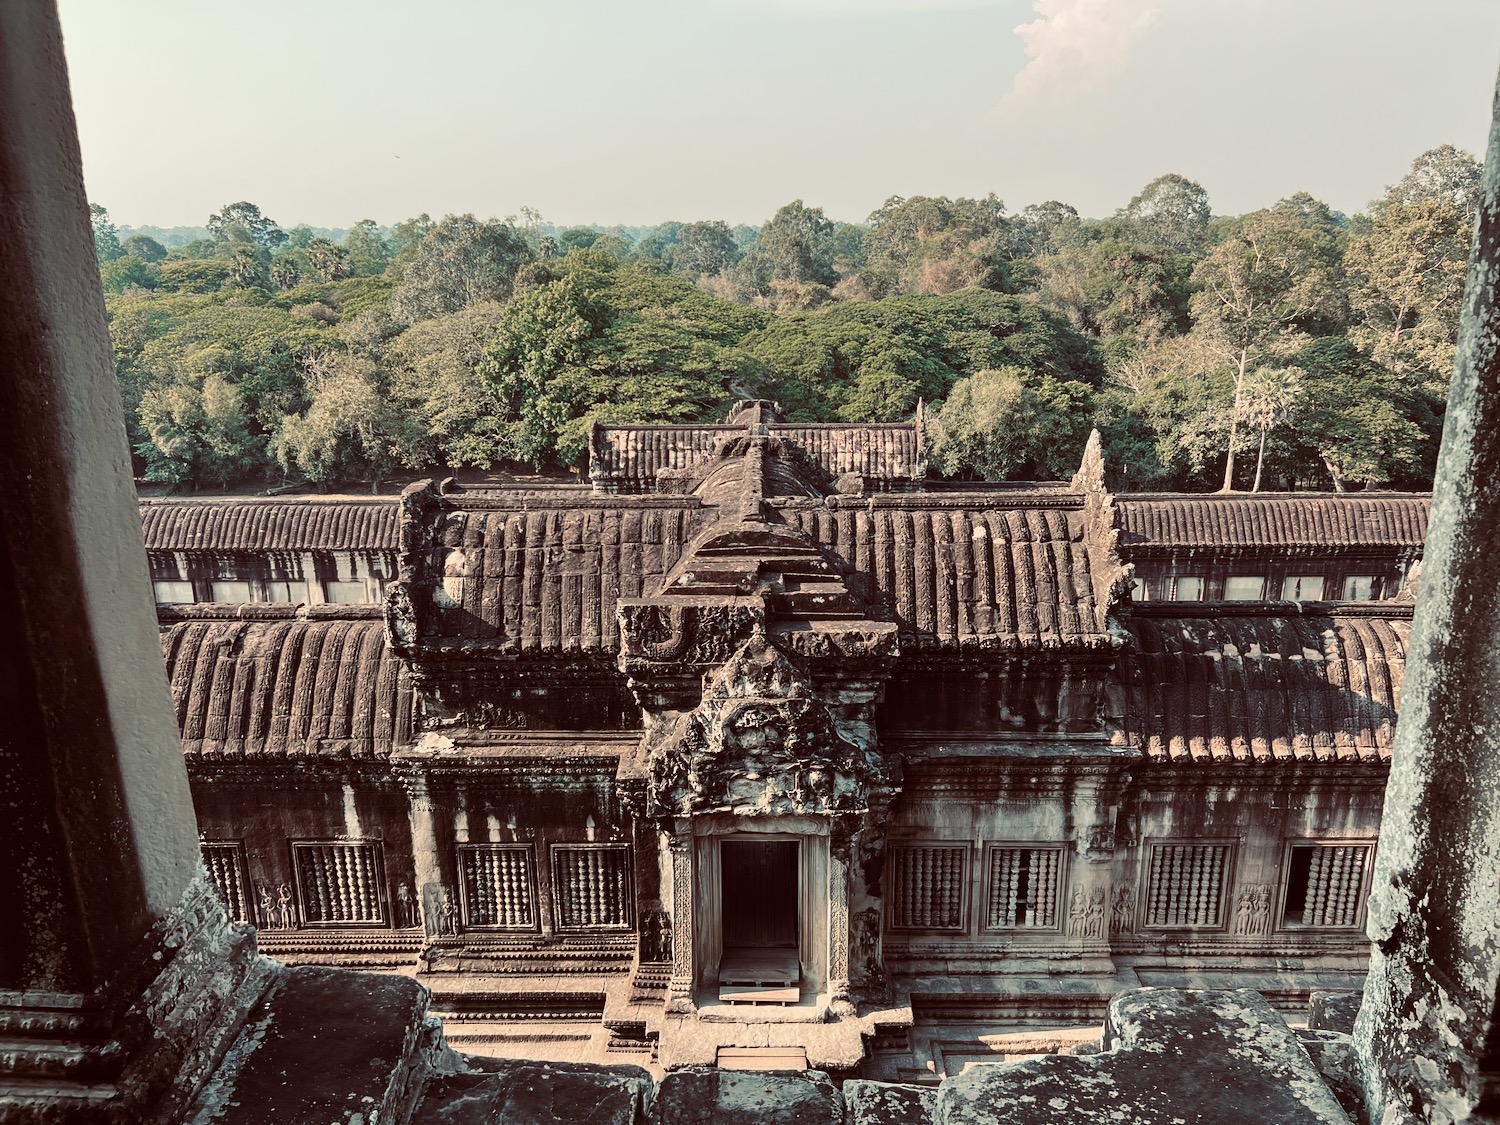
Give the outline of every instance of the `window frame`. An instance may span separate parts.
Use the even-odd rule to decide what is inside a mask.
[[[1027,841],[991,840],[984,843],[982,865],[977,875],[981,883],[979,890],[979,930],[988,934],[1054,934],[1062,931],[1066,904],[1066,892],[1069,878],[1068,849],[1061,841]],[[1053,924],[1044,926],[1006,925],[990,926],[990,877],[995,853],[1008,850],[1052,851],[1058,853],[1057,882],[1053,896]]]
[[[904,934],[929,934],[968,935],[972,930],[971,914],[973,897],[974,867],[972,862],[974,847],[971,840],[945,840],[916,839],[888,842],[887,870],[891,875],[891,884],[886,895],[886,913],[888,929]],[[960,899],[957,914],[959,921],[954,927],[900,925],[896,917],[898,888],[895,882],[897,870],[892,852],[902,849],[916,850],[925,848],[960,849],[962,853],[959,881]]]
[[[1295,837],[1286,839],[1283,845],[1276,899],[1275,928],[1277,932],[1289,934],[1314,933],[1363,933],[1366,922],[1377,843],[1377,837],[1334,838]],[[1313,925],[1305,923],[1288,924],[1286,920],[1286,903],[1291,889],[1290,878],[1293,851],[1300,847],[1363,847],[1366,851],[1356,895],[1358,905],[1354,922],[1342,925]]]
[[[1204,596],[1207,586],[1206,580],[1200,575],[1174,575],[1171,580],[1171,601],[1196,602],[1201,602],[1205,600]],[[1180,584],[1184,579],[1198,583],[1197,596],[1190,598],[1184,598],[1180,596]]]
[[[1266,601],[1267,583],[1267,576],[1263,574],[1226,574],[1224,581],[1222,600],[1226,601],[1247,602]],[[1230,584],[1237,581],[1250,581],[1253,580],[1259,583],[1257,592],[1252,596],[1230,596]]]
[[[232,854],[244,895],[246,917],[242,919],[235,918],[232,905],[225,902],[232,921],[258,926],[255,888],[249,877],[248,860],[244,841],[240,838],[208,838],[199,836],[199,845],[206,872],[208,868],[206,848],[220,849]],[[217,883],[209,872],[210,881]]]
[[[1346,602],[1379,601],[1380,576],[1376,574],[1359,573],[1357,574],[1344,574],[1340,589],[1341,596],[1339,600]],[[1370,588],[1369,596],[1364,598],[1349,597],[1349,583],[1359,580],[1368,580]]]
[[[521,843],[496,842],[492,843],[459,843],[456,848],[459,912],[459,926],[462,932],[522,934],[540,933],[543,907],[540,897],[540,876],[535,845],[529,842]],[[478,923],[472,921],[468,885],[464,867],[464,853],[502,852],[503,851],[521,852],[526,855],[532,918],[531,924],[526,926]]]
[[[376,838],[323,838],[301,838],[288,841],[298,914],[301,927],[316,929],[357,929],[364,930],[393,928],[384,859],[384,840]],[[377,900],[381,916],[379,920],[311,920],[308,916],[306,890],[301,866],[298,861],[297,850],[313,847],[336,847],[371,847],[373,854]]]
[[[1227,932],[1231,922],[1230,896],[1235,883],[1234,879],[1241,839],[1232,837],[1162,837],[1145,839],[1141,851],[1137,878],[1138,894],[1135,927],[1138,931],[1156,934],[1179,933],[1194,933],[1207,934]],[[1215,924],[1177,925],[1151,923],[1150,916],[1152,858],[1157,847],[1225,847],[1226,853],[1221,873],[1218,900],[1218,919]]]
[[[1327,582],[1327,576],[1320,574],[1295,574],[1289,573],[1283,577],[1282,588],[1282,600],[1299,602],[1308,601],[1321,601],[1325,600]],[[1289,583],[1300,583],[1315,579],[1319,584],[1317,597],[1289,596],[1287,587]]]
[[[552,920],[556,932],[562,934],[610,933],[629,933],[635,931],[635,889],[632,848],[627,841],[563,841],[550,843],[548,847],[548,877],[551,896]],[[555,859],[561,851],[616,851],[624,856],[625,878],[627,901],[623,912],[627,920],[622,924],[600,925],[570,925],[564,923],[562,915],[562,899],[559,890],[559,866]]]

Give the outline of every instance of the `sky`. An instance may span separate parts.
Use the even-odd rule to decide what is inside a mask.
[[[1418,153],[1446,142],[1482,154],[1500,56],[1500,5],[1493,0],[652,0],[59,0],[89,194],[121,225],[200,225],[225,203],[246,198],[283,225],[346,227],[365,217],[386,225],[422,212],[508,216],[530,206],[556,225],[711,220],[758,224],[796,197],[840,220],[861,221],[890,195],[997,195],[1012,209],[1056,198],[1091,216],[1110,215],[1156,175],[1175,171],[1203,184],[1217,214],[1244,213],[1302,189],[1351,214],[1401,176]]]

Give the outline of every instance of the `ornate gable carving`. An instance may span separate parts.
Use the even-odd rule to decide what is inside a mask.
[[[879,761],[842,736],[827,706],[818,698],[806,676],[759,630],[720,668],[705,677],[701,704],[693,711],[660,728],[649,752],[649,793],[654,815],[681,816],[720,811],[746,815],[794,815],[861,812],[867,808],[870,790],[883,782]]]

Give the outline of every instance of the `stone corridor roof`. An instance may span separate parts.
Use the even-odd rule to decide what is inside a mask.
[[[294,617],[289,610],[279,618],[238,619],[228,614],[198,616],[170,624],[161,638],[185,754],[194,759],[291,759],[302,758],[385,759],[395,747],[409,741],[413,720],[411,683],[398,658],[386,647],[382,622],[373,612],[315,619]]]
[[[394,498],[362,500],[271,500],[233,498],[229,499],[142,501],[140,507],[146,549],[162,551],[294,551],[315,550],[392,551],[399,549],[400,505]]]
[[[1421,494],[1294,494],[1182,495],[1117,495],[1122,551],[1198,548],[1421,548],[1425,540],[1431,496]]]
[[[1381,602],[1361,609],[1333,606],[1299,615],[1234,604],[1215,606],[1216,613],[1183,614],[1181,606],[1134,610],[1120,619],[1131,639],[1119,658],[1120,711],[1113,741],[1140,747],[1150,759],[1167,762],[1303,760],[1389,762],[1410,632],[1410,607]]]
[[[768,523],[793,528],[817,546],[860,596],[891,613],[904,650],[933,651],[1107,643],[1106,624],[1095,600],[1089,555],[1081,539],[1079,498],[1067,493],[1007,495],[1001,509],[987,496],[876,495],[771,504]],[[419,602],[420,646],[471,640],[507,653],[615,654],[619,645],[616,599],[652,597],[695,538],[718,525],[719,511],[692,498],[642,497],[583,500],[563,508],[465,492],[449,498],[430,517],[429,548],[421,553],[414,597]]]

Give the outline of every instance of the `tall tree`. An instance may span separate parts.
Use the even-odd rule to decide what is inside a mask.
[[[273,251],[287,240],[287,235],[274,220],[262,214],[258,206],[246,200],[225,205],[222,209],[209,217],[207,227],[216,241],[232,240],[235,230],[241,230],[253,242],[266,251]]]
[[[1232,491],[1238,435],[1247,375],[1262,362],[1273,361],[1295,330],[1321,317],[1335,315],[1340,293],[1338,247],[1327,231],[1301,221],[1286,211],[1264,210],[1245,215],[1196,267],[1191,278],[1198,289],[1190,304],[1196,320],[1195,331],[1218,347],[1233,367],[1234,386],[1223,491]]]
[[[692,277],[705,276],[716,276],[739,260],[741,252],[727,223],[721,220],[686,223],[677,231],[677,244],[672,255],[672,272]]]
[[[1268,435],[1272,430],[1291,420],[1303,402],[1305,391],[1303,380],[1305,373],[1297,367],[1259,367],[1247,378],[1242,399],[1243,421],[1253,424],[1260,430],[1255,474],[1251,492],[1260,491]]]
[[[973,474],[985,480],[1003,480],[1015,477],[1053,479],[1075,470],[1091,424],[1092,390],[1087,384],[1034,375],[1013,366],[994,370],[981,370],[956,382],[934,420],[933,464],[949,475]]]
[[[1146,185],[1116,216],[1141,240],[1179,254],[1196,256],[1205,244],[1211,215],[1208,194],[1202,186],[1176,173],[1170,173],[1158,177]]]
[[[1349,335],[1394,373],[1414,383],[1429,382],[1444,395],[1456,354],[1458,322],[1472,225],[1450,198],[1389,201],[1376,208],[1367,228],[1351,237],[1346,262],[1351,277],[1350,300],[1358,319]]]
[[[473,214],[448,215],[425,234],[402,268],[402,282],[392,298],[392,312],[406,324],[453,312],[475,301],[503,300],[511,295],[517,270],[534,256],[523,235],[508,222],[477,219]]]
[[[799,199],[782,207],[762,227],[755,246],[769,259],[772,280],[777,280],[833,286],[838,280],[834,267],[833,224],[820,208],[808,207]]]
[[[1399,182],[1388,187],[1384,197],[1373,205],[1376,211],[1385,205],[1409,205],[1421,203],[1447,203],[1457,209],[1465,224],[1472,227],[1477,215],[1482,166],[1471,154],[1450,144],[1444,144],[1421,154],[1415,158],[1409,171]]]
[[[108,210],[101,205],[90,203],[89,208],[97,261],[101,265],[124,256],[126,252],[121,244],[115,224],[111,221]]]
[[[392,250],[374,220],[364,219],[359,221],[347,232],[343,241],[343,247],[351,274],[355,276],[375,276],[384,272],[390,260]]]

